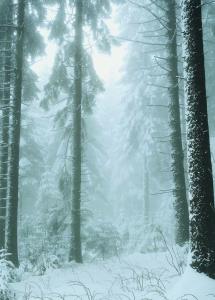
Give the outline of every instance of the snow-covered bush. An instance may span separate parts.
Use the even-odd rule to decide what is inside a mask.
[[[56,268],[60,267],[60,266],[67,255],[67,249],[65,249],[65,242],[62,237],[62,235],[58,233],[54,234],[50,230],[48,225],[28,217],[22,222],[22,226],[20,232],[21,237],[20,242],[20,255],[24,271],[29,272],[33,272],[39,275],[44,274],[47,269],[52,268]]]
[[[104,259],[109,258],[113,256],[118,256],[122,250],[121,241],[121,239],[116,227],[109,223],[105,223],[101,221],[100,222],[86,226],[83,233],[83,238],[84,254],[86,258],[100,258]]]
[[[161,251],[165,251],[165,246],[163,242],[161,234],[160,235],[161,230],[160,226],[152,223],[151,223],[144,225],[143,234],[144,238],[143,239],[140,247],[140,251],[141,253],[154,252]]]
[[[137,213],[128,217],[122,214],[121,214],[116,222],[119,233],[120,234],[124,252],[132,253],[135,252],[147,253],[150,252],[157,252],[166,251],[166,242],[171,245],[174,244],[174,227],[172,223],[171,205],[168,200],[166,204],[161,206],[162,210],[161,210],[156,213],[150,213],[148,217],[142,212]],[[164,211],[168,215],[164,221],[162,215]],[[166,238],[164,243],[164,236]]]
[[[0,250],[0,299],[3,300],[11,300],[15,299],[15,297],[11,290],[10,291],[9,284],[10,282],[14,281],[15,275],[14,268],[13,264],[9,261],[7,259],[8,255],[5,250]]]
[[[44,275],[45,271],[49,269],[55,269],[60,267],[60,265],[59,258],[57,256],[49,254],[42,254],[38,259],[37,263],[34,267],[33,270],[35,274],[40,275]]]
[[[51,247],[51,243],[49,244],[48,242],[44,244],[42,240],[40,243],[38,239],[36,242],[38,242],[34,244],[33,239],[35,242],[36,238],[31,238],[29,243],[28,241],[28,248],[25,253],[24,258],[22,262],[22,268],[23,268],[25,272],[32,272],[38,275],[43,275],[46,271],[47,269],[54,268],[58,268],[60,267],[62,263],[60,257],[54,254],[52,254]]]
[[[153,252],[164,251],[166,250],[166,246],[163,239],[163,235],[161,233],[164,229],[160,224],[156,222],[144,221],[144,216],[138,216],[126,224],[119,223],[118,227],[119,229],[124,251],[129,253],[138,252],[144,253]],[[164,234],[169,243],[170,239],[171,241],[171,237],[165,229]]]

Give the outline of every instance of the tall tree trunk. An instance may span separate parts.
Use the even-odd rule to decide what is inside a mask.
[[[14,263],[15,267],[19,265],[18,258],[17,231],[18,215],[19,182],[19,165],[20,143],[21,114],[22,87],[23,69],[23,61],[24,39],[24,30],[25,8],[25,0],[18,0],[18,13],[16,45],[16,61],[15,78],[14,97],[12,110],[11,127],[11,142],[10,155],[9,178],[10,180],[6,223],[6,248],[10,256],[10,260]]]
[[[9,124],[10,107],[11,88],[11,79],[12,65],[11,67],[12,59],[12,37],[13,31],[11,26],[13,22],[13,4],[11,0],[9,0],[4,4],[5,20],[4,25],[8,25],[10,27],[5,27],[5,32],[3,41],[4,45],[4,58],[3,65],[4,65],[2,70],[3,74],[3,84],[2,103],[3,107],[2,114],[2,137],[1,142],[0,171],[1,169],[0,178],[0,248],[5,248],[5,227],[6,209],[8,186],[8,166],[9,156]]]
[[[144,172],[144,220],[145,224],[148,224],[150,219],[150,201],[149,197],[150,191],[149,193],[150,188],[149,184],[149,173],[148,168],[147,159],[145,159],[144,168],[145,169]]]
[[[177,34],[176,11],[176,4],[175,0],[165,0],[166,6],[167,33],[168,43],[167,49],[168,55],[168,60],[167,58],[168,66],[169,92],[170,99],[169,102],[169,120],[170,126],[171,156],[172,160],[171,165],[173,175],[174,185],[174,198],[175,196],[174,204],[176,219],[176,242],[179,246],[189,241],[189,217],[187,197],[186,190],[186,183],[184,165],[184,157],[182,141],[180,110],[179,84],[178,81],[178,64],[177,41]]]
[[[76,10],[75,25],[75,38],[74,42],[75,46],[74,63],[74,92],[73,115],[73,164],[72,187],[72,212],[71,235],[71,241],[69,259],[74,260],[79,263],[82,263],[81,231],[81,179],[82,153],[81,120],[82,98],[82,75],[83,37],[83,4],[82,0],[76,0],[75,5]]]
[[[4,80],[5,58],[5,27],[2,27],[6,24],[5,14],[3,14],[3,11],[5,11],[5,2],[1,3],[0,4],[0,57],[0,110],[1,108],[0,115],[0,138],[1,136],[0,145],[0,249],[4,248],[5,234],[5,228],[4,224],[5,220],[4,215],[4,208],[3,210],[4,204],[3,196],[4,192],[4,182],[5,178],[4,169],[4,165],[3,160],[5,143],[4,142],[4,115],[5,111],[4,90]]]
[[[185,86],[186,98],[186,112],[188,151],[188,166],[189,178],[190,200],[190,224],[191,246],[191,258],[192,256],[191,266],[199,272],[202,272],[215,279],[215,224],[214,201],[214,196],[212,172],[208,122],[207,105],[205,82],[205,68],[204,61],[203,38],[202,23],[201,0],[184,0],[182,6],[183,37],[184,51]]]

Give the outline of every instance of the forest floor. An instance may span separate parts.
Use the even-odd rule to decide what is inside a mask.
[[[179,260],[170,253],[162,252],[164,253],[135,254],[92,263],[86,263],[82,265],[72,264],[66,266],[60,269],[49,269],[44,276],[35,276],[27,274],[23,274],[23,280],[17,283],[11,284],[12,289],[16,292],[17,300],[30,300],[34,299],[43,300],[127,300],[157,300],[164,299],[173,300],[177,299],[184,300],[208,300],[215,299],[215,281],[201,274],[197,274],[188,267],[182,277],[180,274],[183,268]]]

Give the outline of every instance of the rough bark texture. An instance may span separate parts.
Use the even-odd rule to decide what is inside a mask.
[[[202,25],[201,4],[201,0],[187,0],[183,2],[182,9],[183,32],[185,80],[186,101],[187,117],[186,115],[187,129],[188,154],[189,189],[190,191],[190,224],[191,246],[191,258],[192,256],[191,266],[199,272],[202,272],[215,279],[215,224],[214,201],[214,196],[212,172],[208,122],[207,109],[207,103],[205,83],[205,75],[204,58]]]
[[[5,228],[4,224],[5,220],[4,211],[4,191],[5,193],[4,184],[5,179],[4,168],[4,153],[5,141],[4,143],[5,138],[4,121],[5,120],[4,115],[5,111],[4,106],[5,106],[4,93],[4,77],[5,55],[5,37],[6,33],[4,28],[0,27],[0,49],[1,53],[0,58],[0,109],[1,107],[0,116],[0,123],[1,121],[0,128],[1,139],[0,144],[0,249],[4,248],[5,236]],[[4,3],[0,3],[0,26],[5,25],[6,21],[5,15],[3,13],[3,9],[5,12],[5,3],[3,2]]]
[[[73,115],[73,165],[72,188],[72,212],[71,235],[71,240],[69,260],[74,260],[79,263],[82,263],[81,233],[81,172],[82,160],[81,125],[81,117],[82,95],[82,72],[83,34],[82,13],[83,9],[83,5],[82,0],[76,0],[75,5],[76,9],[75,26],[75,38],[74,42],[75,46],[74,63],[74,92]]]
[[[180,113],[180,102],[178,80],[178,65],[177,42],[176,6],[175,0],[166,0],[165,3],[166,13],[168,46],[167,47],[168,56],[167,60],[168,64],[169,94],[169,117],[170,131],[171,153],[172,160],[171,165],[173,175],[174,187],[174,204],[176,219],[176,244],[182,245],[189,241],[189,216],[186,189],[186,184],[184,166],[184,156],[182,142],[181,122]]]
[[[21,115],[22,86],[23,70],[23,60],[24,30],[25,8],[25,0],[18,0],[18,19],[17,23],[18,27],[17,31],[16,54],[16,61],[15,80],[14,95],[12,111],[11,126],[11,140],[10,155],[9,178],[10,176],[9,193],[7,210],[6,227],[6,246],[7,252],[11,254],[10,259],[16,267],[19,264],[18,259],[17,231],[18,212],[19,184],[19,164],[20,142]]]
[[[1,50],[4,54],[4,60],[0,63],[3,63],[3,67],[1,71],[3,74],[2,78],[3,82],[2,90],[3,89],[1,102],[3,107],[2,112],[2,129],[0,159],[0,214],[0,248],[5,248],[5,228],[6,208],[8,185],[8,178],[9,144],[9,126],[10,102],[11,90],[12,54],[12,36],[13,32],[12,27],[5,27],[4,37],[2,35],[2,45]],[[4,1],[4,10],[5,14],[3,22],[3,25],[12,25],[13,21],[13,5],[12,1],[8,0],[6,4]]]

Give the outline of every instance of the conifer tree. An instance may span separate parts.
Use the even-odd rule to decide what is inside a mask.
[[[6,248],[10,256],[10,260],[14,263],[15,267],[19,265],[18,256],[17,234],[18,212],[19,183],[19,165],[20,143],[21,115],[22,92],[23,76],[23,56],[24,44],[25,10],[25,0],[18,0],[17,23],[17,35],[16,42],[15,65],[15,73],[14,92],[14,96],[13,103],[11,111],[11,139],[10,156],[9,177],[10,175],[9,194],[7,207],[6,230]]]
[[[75,32],[74,45],[74,90],[73,113],[73,136],[72,145],[73,149],[72,154],[73,158],[72,189],[72,212],[71,235],[71,245],[69,257],[70,260],[74,260],[79,263],[82,263],[81,235],[81,179],[82,151],[81,134],[82,136],[81,123],[82,94],[82,85],[83,77],[82,79],[83,67],[83,5],[82,0],[76,0],[75,5],[76,14],[75,17],[75,23],[74,28]]]
[[[132,185],[129,189],[129,193],[119,185],[119,194],[118,198],[127,199],[139,199],[143,201],[149,197],[151,211],[154,215],[158,215],[159,207],[156,200],[159,196],[159,203],[170,207],[168,200],[173,202],[174,198],[170,196],[174,190],[174,185],[172,188],[172,179],[169,136],[168,111],[167,94],[169,86],[167,79],[167,69],[166,62],[168,58],[167,53],[167,34],[165,25],[167,17],[163,15],[166,10],[166,1],[155,2],[150,0],[145,2],[137,1],[128,1],[125,6],[125,11],[122,9],[122,19],[124,15],[129,16],[129,20],[125,19],[125,25],[126,31],[122,36],[130,35],[126,40],[129,42],[128,47],[128,58],[126,62],[126,74],[124,82],[127,88],[122,105],[127,106],[121,121],[123,130],[119,139],[126,138],[120,142],[123,148],[120,152],[120,157],[119,161],[124,160],[122,166],[126,164],[128,172],[126,172],[127,180],[125,180],[125,175],[120,177],[125,181],[122,184]],[[130,211],[134,206],[131,200],[132,206],[128,211],[128,216],[131,216]],[[142,178],[139,185],[135,176]],[[159,23],[159,18],[161,14],[164,22]],[[118,183],[119,179],[114,181],[114,184]],[[132,175],[128,174],[132,169]],[[142,163],[147,160],[147,164]]]
[[[169,86],[168,90],[169,94],[169,120],[170,132],[171,154],[172,161],[171,166],[174,182],[174,206],[175,210],[176,232],[176,244],[182,245],[189,240],[189,222],[188,205],[186,191],[186,185],[184,165],[184,156],[182,142],[182,136],[180,107],[179,86],[178,58],[177,41],[177,31],[176,0],[167,0],[164,4],[166,19],[167,50],[167,74],[169,82]]]
[[[204,273],[212,278],[215,278],[215,228],[214,205],[214,195],[212,171],[210,146],[208,120],[207,101],[205,84],[205,70],[203,40],[202,17],[202,11],[201,0],[185,0],[182,5],[182,13],[183,31],[185,82],[186,102],[187,115],[186,119],[187,127],[188,164],[190,199],[190,234],[191,256],[191,266],[199,272]]]
[[[83,199],[83,191],[86,186],[82,184],[84,173],[84,151],[86,140],[85,135],[86,131],[85,128],[86,124],[85,119],[86,115],[92,113],[95,102],[95,98],[98,93],[104,89],[95,71],[90,53],[86,50],[86,31],[90,40],[94,39],[97,47],[104,51],[109,51],[111,40],[104,20],[108,15],[110,11],[110,5],[109,1],[100,2],[88,1],[67,1],[65,0],[58,3],[58,12],[53,23],[50,36],[60,42],[59,52],[58,52],[52,74],[49,82],[45,89],[47,95],[41,105],[48,108],[51,103],[56,104],[56,100],[60,101],[64,107],[57,113],[56,117],[57,123],[64,127],[63,140],[68,139],[67,144],[69,145],[67,155],[72,156],[72,162],[67,164],[67,171],[69,164],[71,169],[66,173],[70,175],[72,184],[71,207],[72,205],[71,222],[71,240],[69,258],[78,262],[82,262],[81,245],[81,203]],[[71,24],[69,14],[75,12],[74,23]],[[71,113],[71,106],[73,111]]]
[[[8,41],[6,44],[10,51],[10,56],[7,56],[4,63],[7,77],[5,77],[7,97],[11,104],[8,111],[10,121],[7,126],[9,142],[6,143],[9,154],[7,162],[8,164],[8,175],[6,181],[8,193],[6,198],[7,202],[6,209],[6,247],[8,252],[11,253],[11,259],[14,265],[18,266],[18,253],[17,236],[18,228],[17,228],[19,200],[21,194],[20,187],[20,161],[23,151],[26,155],[26,160],[31,155],[29,148],[29,140],[32,146],[35,141],[30,138],[30,129],[26,135],[25,132],[21,132],[21,122],[23,118],[21,115],[22,104],[29,102],[36,98],[38,90],[36,83],[37,77],[31,69],[29,65],[29,61],[42,53],[44,48],[43,41],[36,27],[41,24],[45,16],[44,6],[42,1],[19,1],[17,6],[14,4],[14,11],[12,10],[14,2],[12,1],[6,1],[11,20],[7,21],[6,28],[10,29],[8,36]],[[20,136],[27,142],[21,149],[20,141]],[[36,158],[40,155],[38,150]],[[33,158],[30,163],[34,163]],[[25,55],[22,54],[25,50]],[[30,151],[35,151],[35,148]],[[24,112],[24,118],[26,113]]]
[[[143,50],[148,46],[153,54],[152,44],[154,43],[155,52],[157,46],[163,47],[156,52],[156,57],[155,61],[158,69],[154,68],[151,71],[153,77],[157,77],[159,78],[159,82],[154,78],[149,93],[152,91],[153,87],[157,85],[157,88],[164,91],[165,99],[168,95],[168,104],[163,101],[159,98],[159,103],[153,103],[157,110],[168,108],[169,123],[168,134],[166,137],[170,146],[163,151],[170,152],[171,158],[169,167],[173,181],[173,187],[168,191],[173,193],[173,199],[175,214],[175,239],[177,244],[182,245],[189,240],[189,219],[187,198],[186,191],[186,185],[184,165],[184,157],[182,141],[181,117],[180,108],[178,59],[178,53],[177,44],[178,36],[176,2],[175,0],[168,0],[156,2],[150,0],[144,3],[130,1],[136,9],[141,9],[143,15],[144,14],[153,15],[154,20],[153,22],[160,30],[153,30],[152,26],[148,29],[145,23],[139,25],[139,32],[143,32],[142,37],[140,33],[137,38],[131,41],[137,42],[136,47],[140,48],[139,44],[142,44]],[[158,70],[163,73],[163,77],[167,78],[167,83],[164,83],[160,76],[156,74]],[[152,39],[146,41],[147,36]],[[153,113],[151,108],[151,118]],[[165,142],[162,138],[161,142]]]
[[[12,65],[13,55],[12,51],[13,39],[12,34],[13,36],[13,2],[10,0],[2,3],[1,19],[1,23],[3,27],[1,29],[1,42],[0,40],[1,48],[1,78],[2,82],[1,89],[2,116],[2,125],[1,123],[2,131],[1,135],[0,168],[0,248],[5,248],[5,226],[7,194],[8,194],[8,173],[9,151],[9,128],[10,108],[11,92],[12,70]]]

